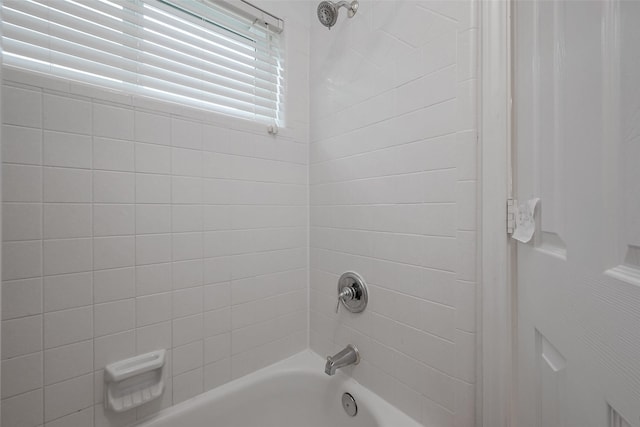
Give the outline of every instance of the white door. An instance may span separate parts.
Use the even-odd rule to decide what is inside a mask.
[[[514,120],[515,193],[519,201],[539,196],[538,227],[533,242],[517,245],[517,369],[516,427],[614,427],[640,426],[640,0],[537,0],[515,0],[513,4]]]

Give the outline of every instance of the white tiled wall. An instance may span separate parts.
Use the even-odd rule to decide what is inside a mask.
[[[121,426],[297,352],[307,346],[308,182],[308,96],[297,88],[308,86],[308,11],[305,5],[272,6],[287,19],[288,67],[296,92],[287,105],[295,112],[277,137],[268,136],[264,126],[249,126],[239,121],[157,102],[95,90],[75,83],[48,79],[13,70],[3,70],[2,179],[3,204],[2,325],[2,425],[7,427],[66,426]],[[159,348],[168,348],[167,388],[163,399],[119,416],[103,410],[102,379],[105,364]]]
[[[310,346],[321,354],[330,354],[350,343],[357,344],[362,354],[362,364],[350,369],[356,379],[428,427],[472,427],[475,423],[475,406],[476,192],[476,34],[475,4],[471,1],[382,1],[362,0],[356,16],[348,21],[343,14],[330,32],[312,17],[311,38],[311,140],[310,151],[311,303]],[[335,313],[337,278],[348,269],[361,273],[370,285],[370,304],[363,314]]]

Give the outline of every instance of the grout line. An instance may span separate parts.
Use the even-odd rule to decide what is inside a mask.
[[[447,171],[454,171],[458,168],[455,166],[450,166],[434,169],[424,170],[391,174],[357,178],[334,181],[317,182],[310,185],[313,187],[321,187],[325,186],[345,184],[357,182],[373,180],[377,180],[385,178],[389,178],[406,177],[412,175],[425,175],[433,173],[437,173]]]
[[[363,151],[350,154],[339,157],[329,158],[310,163],[310,166],[316,166],[331,162],[336,162],[342,160],[347,160],[356,157],[364,157],[373,153],[377,153],[381,151],[389,151],[401,148],[403,148],[408,145],[421,144],[428,144],[437,142],[440,140],[454,136],[459,132],[453,130],[452,132],[445,134],[407,142],[385,146],[371,150]],[[316,143],[318,144],[329,140],[323,140],[322,142]]]
[[[41,228],[42,232],[40,245],[41,255],[41,263],[40,272],[42,292],[41,293],[41,320],[42,318],[41,330],[42,344],[41,342],[42,361],[41,368],[42,384],[41,388],[42,414],[42,422],[44,426],[46,419],[46,410],[44,377],[45,373],[45,315],[44,310],[45,288],[44,281],[45,261],[44,238],[46,231],[45,232],[44,213],[44,206],[42,203],[45,199],[45,189],[44,170],[42,166],[38,166],[41,172],[41,198],[40,202],[41,210]],[[40,162],[44,164],[44,154],[45,150],[44,143],[44,113],[45,109],[44,102],[44,95],[41,91],[40,97],[41,103],[41,126],[40,131],[41,145]]]
[[[311,141],[310,146],[338,137],[347,135],[378,125],[385,123],[389,123],[396,119],[414,114],[418,112],[441,106],[448,103],[455,103],[457,99],[456,97],[448,99],[404,113],[397,115],[392,115],[382,119],[364,124],[358,127],[346,129],[336,134],[328,135],[314,141]],[[344,114],[347,109],[359,107],[362,108],[361,104],[369,101],[389,92],[393,92],[397,89],[394,87],[371,98],[358,104],[353,105],[324,118],[321,120],[330,120],[340,114]],[[435,135],[429,138],[447,135],[456,132],[460,130],[454,130],[442,135]]]

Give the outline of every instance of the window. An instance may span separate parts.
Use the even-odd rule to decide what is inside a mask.
[[[226,3],[205,0],[66,0],[4,0],[2,7],[3,64],[103,86],[108,88],[194,106],[225,114],[267,123],[281,123],[283,119],[283,60],[280,36],[283,21],[263,13],[260,18],[247,15],[245,2]]]

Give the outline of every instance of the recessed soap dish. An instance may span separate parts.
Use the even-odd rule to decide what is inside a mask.
[[[161,396],[164,390],[163,369],[165,362],[165,349],[140,355],[110,364],[105,367],[105,407],[116,412],[123,412],[137,407]]]

